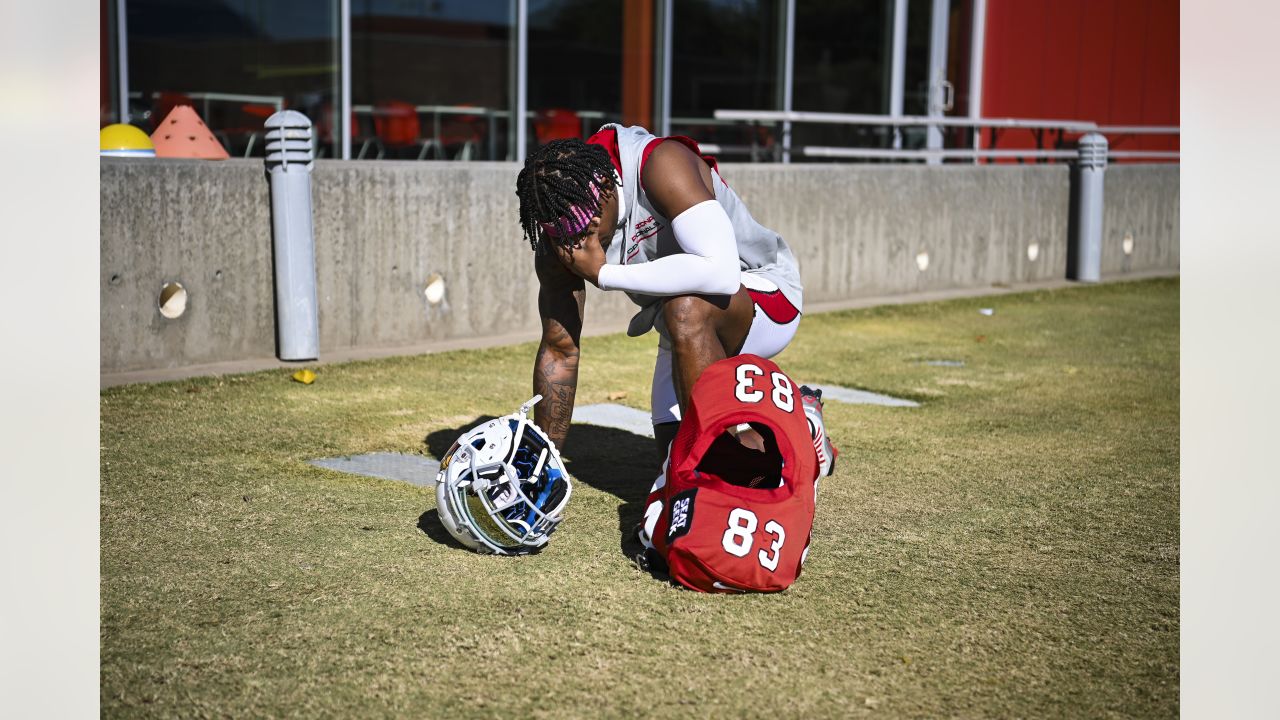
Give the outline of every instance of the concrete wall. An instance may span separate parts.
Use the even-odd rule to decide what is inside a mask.
[[[322,353],[346,348],[399,346],[539,328],[531,252],[520,240],[513,165],[502,163],[350,163],[319,160],[314,171],[312,192]],[[269,194],[261,161],[234,160],[219,162],[106,158],[101,164],[101,368],[103,372],[164,368],[270,356],[275,352],[273,280]],[[590,327],[623,327],[633,311],[624,296],[595,292],[588,302]],[[159,312],[158,297],[166,282],[179,282],[189,293],[188,310],[178,319],[167,319]],[[445,280],[445,299],[435,306],[427,302],[423,289],[435,273]]]
[[[514,180],[518,167],[509,163],[377,162],[318,161],[312,174],[322,354],[353,348],[387,348],[534,331],[539,327],[531,252],[520,238]],[[922,166],[856,165],[743,165],[726,165],[721,170],[761,222],[783,234],[799,258],[808,303],[1059,278],[1065,277],[1070,173],[1063,165]],[[271,356],[275,353],[269,197],[261,160],[232,160],[220,162],[103,158],[101,165],[101,368],[104,373],[167,368]],[[1120,166],[1107,170],[1104,273],[1178,268],[1178,168],[1174,166]],[[621,330],[633,310],[622,294],[590,290],[587,311],[588,328]],[[164,282],[180,282],[190,294],[187,311],[177,319],[162,318],[157,300]],[[429,277],[439,274],[445,282],[444,301],[432,306],[422,293]],[[1134,234],[1134,252],[1126,257],[1119,248],[1125,231]],[[928,266],[921,271],[917,257],[927,252]]]
[[[1066,266],[1069,177],[1066,165],[990,166],[780,165],[737,165],[723,168],[729,182],[740,193],[756,218],[785,237],[800,261],[807,303],[930,290],[1063,278]],[[922,272],[917,259],[922,252],[928,255],[928,265]],[[1028,258],[1028,248],[1035,245],[1034,260]]]
[[[100,358],[102,371],[163,368],[274,354],[274,309],[269,207],[262,162],[230,161],[215,164],[191,161],[103,158],[101,163]],[[165,282],[178,282],[189,292],[188,310],[174,321],[161,316],[157,300]]]
[[[1114,277],[1133,272],[1180,268],[1180,199],[1179,166],[1170,164],[1134,165],[1109,165],[1104,179],[1104,203],[1102,271],[1104,277]],[[1132,239],[1131,252],[1125,253],[1125,237]]]
[[[521,239],[514,186],[515,166],[507,163],[430,163],[398,162],[374,164],[331,161],[318,163],[312,177],[322,351],[339,348],[393,346],[466,337],[496,335],[540,327],[532,250]],[[593,324],[620,324],[634,312],[624,296],[601,293],[589,300],[588,317]],[[445,283],[444,300],[435,306],[427,302],[424,290],[429,277],[439,274]]]

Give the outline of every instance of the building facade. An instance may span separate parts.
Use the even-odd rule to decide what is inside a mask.
[[[685,134],[712,145],[728,160],[800,161],[803,146],[870,147],[1057,147],[1075,139],[1058,131],[1001,130],[974,137],[974,130],[867,125],[718,121],[716,110],[787,110],[861,114],[1088,120],[1104,126],[1176,126],[1178,122],[1178,3],[1174,0],[157,0],[102,0],[101,123],[130,122],[150,131],[177,104],[192,104],[233,156],[261,156],[263,119],[286,106],[306,113],[316,125],[320,156],[355,159],[515,159],[549,138],[587,135],[604,122],[640,123],[662,134]],[[1115,148],[1176,150],[1176,135],[1108,134]]]

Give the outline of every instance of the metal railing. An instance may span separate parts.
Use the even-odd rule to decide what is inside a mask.
[[[277,113],[283,110],[285,98],[277,95],[267,95],[196,91],[194,92],[175,92],[174,96],[201,103],[200,119],[207,124],[210,120],[211,104],[216,103],[269,106]],[[162,96],[161,92],[151,92],[147,98],[141,91],[129,91],[126,96],[131,100],[148,100],[154,102]],[[244,157],[250,156],[258,140],[259,132],[255,130],[247,133],[247,142],[244,153]],[[229,151],[230,142],[226,130],[209,126],[212,131]],[[142,119],[150,119],[150,114],[145,114]],[[164,118],[156,118],[155,122],[160,122]]]
[[[978,150],[954,149],[930,150],[861,148],[806,146],[801,153],[808,157],[886,159],[1015,159],[1020,158],[1043,159],[1073,159],[1079,156],[1078,150],[1006,149]],[[1181,155],[1176,151],[1119,151],[1109,150],[1108,157],[1112,159],[1178,159]]]
[[[905,116],[788,111],[716,110],[713,115],[717,120],[795,122],[854,125],[899,126],[940,126],[1007,129],[1014,128],[1037,129],[1060,129],[1071,132],[1088,132],[1098,130],[1096,123],[1085,121],[1000,118],[982,118],[978,119],[957,117]]]
[[[1133,126],[1127,125],[1099,126],[1092,121],[1012,118],[984,118],[857,114],[798,111],[774,111],[721,109],[714,111],[714,121],[749,122],[754,124],[805,123],[884,127],[896,129],[902,127],[943,127],[966,128],[975,130],[975,147],[971,149],[911,149],[804,146],[799,151],[805,157],[824,158],[910,160],[946,160],[1015,159],[1053,160],[1074,158],[1079,155],[1075,149],[1061,149],[1061,143],[1066,133],[1079,134],[1093,132],[1113,136],[1136,135],[1180,135],[1180,128],[1176,126]],[[1037,144],[1044,145],[1043,131],[1057,131],[1059,147],[1051,149],[1042,147],[1031,149],[978,149],[976,134],[988,129],[992,131],[991,144],[995,144],[999,130],[1022,129],[1035,131]],[[1180,159],[1179,151],[1136,151],[1110,150],[1109,157],[1116,159]]]
[[[487,125],[487,155],[490,160],[496,160],[497,120],[510,120],[512,114],[511,110],[472,105],[417,104],[412,109],[417,115],[430,115],[432,135],[428,138],[422,138],[425,143],[418,159],[423,159],[429,149],[435,148],[439,157],[440,150],[437,146],[442,137],[442,116],[462,116],[483,117]],[[574,110],[574,114],[580,119],[583,137],[591,136],[596,126],[606,117],[606,112],[590,110]],[[393,116],[402,111],[369,104],[357,104],[351,106],[352,113],[357,115],[378,116],[376,115]],[[355,159],[363,159],[372,146],[378,142],[375,135],[365,139]],[[526,119],[536,118],[540,111],[526,110],[525,115]]]
[[[272,106],[275,112],[282,111],[284,103],[284,97],[276,95],[261,95],[217,92],[184,92],[179,94],[194,101],[201,102],[201,118],[207,121],[210,111],[210,103],[217,102],[240,104],[259,104]],[[139,91],[128,92],[128,97],[132,100],[138,100],[143,99],[143,93]],[[148,99],[154,100],[160,97],[161,93],[153,92]]]
[[[1164,134],[1175,135],[1180,134],[1180,128],[1177,126],[1139,126],[1118,125],[1114,126],[1099,126],[1096,131],[1105,134]]]
[[[1080,155],[1077,150],[1020,150],[1016,149],[994,150],[974,150],[954,149],[932,150],[923,149],[859,148],[816,146],[804,146],[801,153],[807,157],[833,158],[898,159],[973,159],[988,158],[993,159],[1008,158],[1061,159],[1074,159]]]

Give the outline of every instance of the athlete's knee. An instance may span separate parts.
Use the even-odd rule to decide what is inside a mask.
[[[663,304],[663,318],[672,341],[678,344],[690,339],[714,333],[713,315],[716,308],[704,297],[693,295],[669,297]]]

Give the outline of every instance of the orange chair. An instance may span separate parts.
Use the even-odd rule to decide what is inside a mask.
[[[468,161],[477,153],[486,135],[487,119],[485,115],[457,114],[443,116],[441,121],[439,142],[441,151],[446,151],[450,148],[459,148],[454,155],[455,160]],[[468,103],[460,103],[459,107],[479,107]]]
[[[536,112],[534,120],[535,137],[539,145],[543,145],[553,140],[560,139],[582,138],[581,119],[575,111],[562,108],[551,108]]]
[[[429,151],[440,144],[435,138],[421,138],[421,125],[416,108],[413,104],[398,100],[389,100],[375,104],[373,119],[376,139],[366,140],[357,158],[363,159],[372,144],[378,144],[377,159],[382,159],[387,150],[400,157],[406,149],[419,148],[417,159],[424,159]]]
[[[321,105],[317,116],[314,120],[314,129],[318,142],[318,152],[317,157],[324,157],[329,146],[334,146],[336,155],[338,153],[337,146],[338,142],[335,124],[337,113],[332,103],[326,102]],[[352,112],[350,116],[349,133],[353,141],[359,139],[358,127],[359,123],[356,113]]]
[[[224,144],[230,145],[229,137],[242,138],[245,144],[243,157],[250,157],[259,142],[266,119],[276,112],[275,106],[265,104],[247,103],[239,106],[233,114],[236,125],[231,127],[223,127],[217,132],[228,140],[224,140]]]

